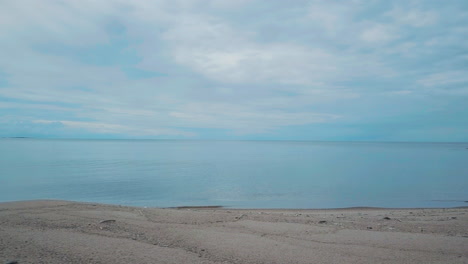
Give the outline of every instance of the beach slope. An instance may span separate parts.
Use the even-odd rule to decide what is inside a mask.
[[[292,263],[468,263],[468,208],[438,209],[383,209],[361,208],[323,210],[240,210],[213,208],[160,209],[131,207],[61,201],[26,201],[18,202],[0,203],[0,263],[91,263],[279,263],[283,264]]]

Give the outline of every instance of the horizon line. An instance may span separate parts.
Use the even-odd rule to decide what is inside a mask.
[[[33,137],[13,136],[8,137],[0,137],[0,139],[27,139],[50,140],[109,140],[120,141],[118,140],[126,141],[124,140],[143,141],[234,141],[271,141],[298,142],[332,142],[365,143],[468,143],[468,141],[389,141],[367,140],[321,140],[299,139],[195,139],[173,138],[109,138],[73,138],[41,137]]]

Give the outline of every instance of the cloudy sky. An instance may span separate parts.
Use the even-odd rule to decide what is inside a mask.
[[[86,0],[1,0],[0,5],[0,137],[19,136],[73,138],[263,139],[296,140],[441,141],[468,141],[468,0],[429,1],[291,0],[118,0],[108,1]]]

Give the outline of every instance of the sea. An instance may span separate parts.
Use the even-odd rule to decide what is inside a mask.
[[[282,141],[213,141],[191,140],[83,140],[4,138],[0,140],[0,202],[39,199],[54,199],[149,207],[205,206],[224,206],[230,208],[334,208],[357,207],[415,208],[431,208],[468,206],[468,143],[417,143]]]

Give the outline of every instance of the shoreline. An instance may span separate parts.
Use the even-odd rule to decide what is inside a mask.
[[[246,209],[222,208],[215,206],[202,207],[154,208],[52,200],[0,202],[0,262],[16,261],[20,263],[286,263],[468,263],[468,208],[377,208],[361,207],[334,209]]]
[[[277,207],[271,208],[251,207],[245,208],[223,205],[218,204],[210,205],[186,205],[163,207],[141,206],[112,203],[105,203],[89,201],[61,200],[59,199],[35,199],[31,200],[22,200],[0,201],[0,206],[3,204],[13,203],[44,202],[59,202],[74,203],[98,205],[124,207],[129,207],[149,209],[172,209],[176,210],[191,209],[197,209],[240,210],[249,210],[256,211],[260,210],[275,211],[309,211],[352,210],[412,210],[435,209],[463,209],[468,208],[468,205],[445,207],[387,207],[361,206],[341,207],[319,208],[287,208]],[[468,204],[468,201],[461,201],[460,199],[459,203],[464,204],[464,203]]]

